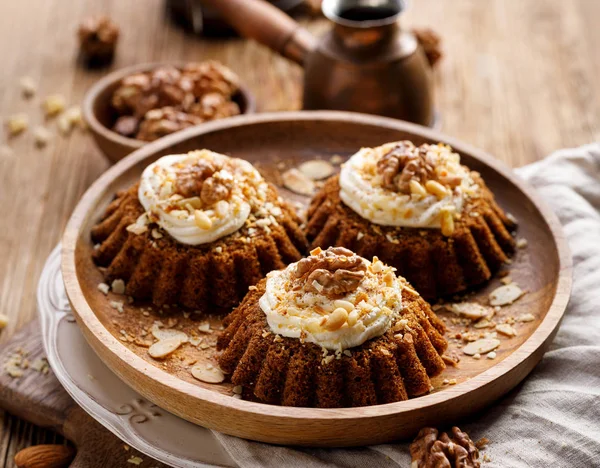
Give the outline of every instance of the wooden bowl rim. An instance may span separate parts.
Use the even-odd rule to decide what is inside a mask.
[[[94,110],[94,105],[104,91],[117,82],[130,75],[135,73],[146,72],[162,66],[172,66],[177,68],[181,68],[190,62],[172,61],[174,62],[165,61],[167,62],[149,62],[120,68],[104,76],[97,81],[89,88],[84,97],[82,105],[82,113],[85,121],[91,129],[94,132],[109,140],[133,151],[147,145],[152,142],[147,142],[133,138],[124,137],[107,127],[99,121]],[[242,115],[249,115],[256,113],[256,101],[254,96],[249,90],[245,84],[240,84],[239,93],[243,95],[246,103],[246,109]],[[211,122],[199,124],[206,125]]]
[[[191,397],[232,410],[264,417],[320,421],[335,419],[362,419],[395,415],[439,404],[475,391],[514,370],[551,338],[556,330],[564,313],[570,296],[572,280],[572,259],[562,228],[557,217],[532,189],[506,166],[483,151],[436,131],[414,124],[389,118],[341,111],[299,111],[267,113],[233,117],[225,120],[211,122],[202,126],[189,128],[146,145],[107,170],[86,192],[75,209],[67,225],[62,242],[62,272],[68,297],[79,324],[83,326],[87,339],[91,335],[98,343],[92,343],[94,350],[98,344],[137,375],[151,380],[159,386],[161,398],[167,393],[174,392],[183,397]],[[452,391],[442,391],[405,401],[357,408],[301,408],[271,405],[236,399],[182,380],[147,362],[126,347],[104,327],[86,301],[77,279],[75,249],[81,226],[91,208],[95,206],[99,195],[117,177],[146,158],[170,146],[206,133],[253,124],[315,120],[356,123],[378,126],[408,132],[426,138],[447,143],[459,152],[466,154],[489,166],[509,180],[530,199],[546,223],[553,237],[557,250],[559,265],[559,275],[555,294],[546,316],[529,338],[511,354],[494,366],[469,380],[452,387]]]

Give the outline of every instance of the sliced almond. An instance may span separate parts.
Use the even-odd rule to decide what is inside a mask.
[[[516,318],[517,321],[520,322],[530,322],[535,320],[535,316],[534,315],[530,313],[526,313]]]
[[[302,174],[308,178],[312,180],[319,180],[327,178],[333,174],[335,170],[332,164],[327,161],[321,160],[311,160],[303,163],[298,167]]]
[[[172,353],[181,346],[182,342],[179,337],[172,337],[172,338],[161,340],[151,346],[148,350],[150,356],[156,359],[161,359],[166,357]]]
[[[151,329],[152,334],[156,339],[161,340],[166,340],[175,338],[179,339],[183,343],[188,342],[188,335],[180,330],[168,329],[162,329],[155,325]]]
[[[283,183],[285,187],[294,192],[301,195],[312,195],[315,189],[315,185],[314,182],[297,169],[293,168],[283,173],[282,176]]]
[[[493,324],[493,322],[492,322],[486,318],[483,318],[475,323],[473,326],[474,328],[479,329],[491,327]]]
[[[511,304],[524,294],[524,293],[521,289],[515,282],[509,284],[501,286],[496,289],[490,293],[489,298],[490,305],[495,306],[502,306]]]
[[[487,316],[490,312],[489,308],[473,302],[462,302],[460,303],[455,303],[448,306],[448,309],[452,312],[458,315],[466,317],[473,320],[477,320]]]
[[[469,343],[462,348],[463,353],[468,355],[473,356],[477,354],[484,354],[492,351],[497,348],[501,344],[499,339],[482,339]]]
[[[499,324],[495,327],[496,331],[504,335],[511,337],[516,336],[516,331],[511,325],[507,324]]]
[[[193,377],[198,380],[207,383],[212,383],[214,384],[223,382],[225,377],[223,373],[219,368],[210,366],[210,368],[205,364],[198,364],[192,367],[191,372]]]

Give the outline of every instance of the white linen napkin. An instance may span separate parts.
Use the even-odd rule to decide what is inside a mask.
[[[574,262],[572,297],[558,333],[542,361],[520,386],[471,421],[459,425],[475,440],[485,436],[491,441],[484,451],[492,460],[484,467],[600,467],[600,144],[591,144],[580,148],[559,150],[544,160],[518,169],[517,173],[532,185],[559,216],[569,242]],[[262,444],[216,433],[214,434],[240,467],[376,467],[410,467],[409,443],[388,444],[354,449],[303,449]]]

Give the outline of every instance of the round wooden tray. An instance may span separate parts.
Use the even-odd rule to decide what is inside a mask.
[[[62,270],[67,293],[77,320],[87,340],[105,363],[122,379],[142,395],[159,406],[197,424],[236,436],[273,443],[312,446],[355,446],[381,443],[412,436],[422,426],[450,424],[479,411],[516,386],[541,359],[557,329],[567,304],[571,287],[571,258],[558,220],[533,191],[500,162],[482,152],[433,130],[391,119],[349,113],[324,112],[289,112],[236,117],[185,130],[139,149],[110,169],[95,182],[85,194],[70,219],[63,240]],[[510,275],[528,294],[507,309],[512,316],[531,312],[537,320],[521,325],[517,337],[503,340],[496,360],[463,358],[458,368],[450,368],[433,381],[434,389],[431,394],[403,402],[358,408],[322,409],[280,407],[234,399],[229,384],[212,385],[200,383],[174,365],[163,365],[147,356],[147,350],[119,340],[119,329],[143,317],[129,306],[125,314],[119,314],[107,304],[108,300],[96,287],[103,278],[91,260],[90,230],[116,191],[134,183],[146,166],[162,155],[205,148],[247,159],[255,164],[267,179],[277,182],[280,167],[296,165],[303,160],[353,154],[358,148],[408,138],[416,143],[443,141],[449,144],[463,157],[464,164],[481,173],[502,206],[520,220],[519,236],[528,239],[528,248],[519,251],[510,268]],[[475,293],[475,298],[485,296],[500,283],[496,279]],[[305,199],[282,189],[282,196],[306,203]],[[443,385],[442,378],[457,380],[457,385]]]

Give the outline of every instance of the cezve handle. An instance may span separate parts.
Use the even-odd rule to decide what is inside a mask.
[[[316,46],[314,37],[294,20],[279,9],[263,0],[201,0],[201,4],[217,12],[242,36],[253,39],[265,45],[302,66],[307,53]]]

